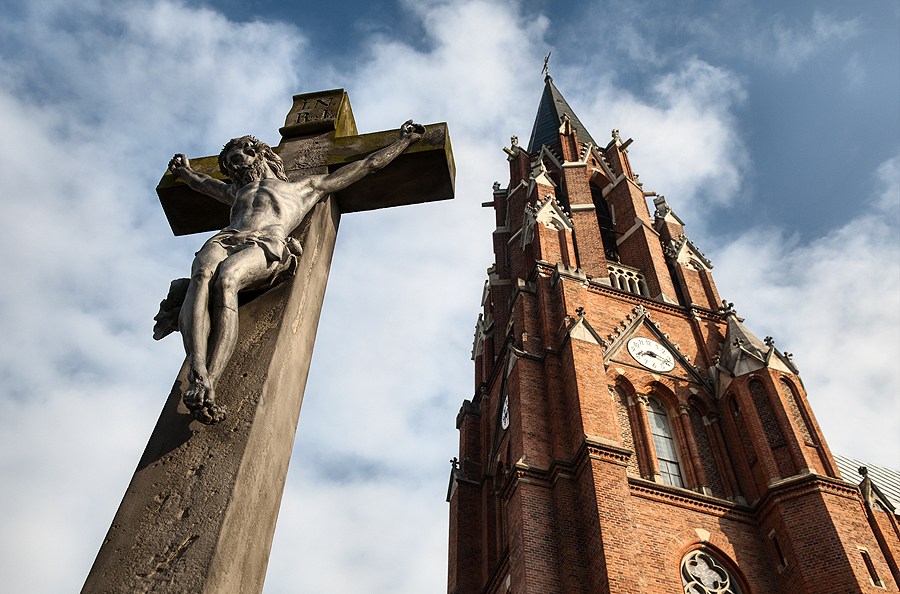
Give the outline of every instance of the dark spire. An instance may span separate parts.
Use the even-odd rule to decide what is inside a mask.
[[[553,83],[552,79],[548,73],[545,79],[545,85],[527,150],[530,154],[545,144],[549,145],[555,143],[558,139],[558,131],[561,124],[561,118],[563,114],[567,114],[576,131],[579,142],[585,143],[590,142],[597,145]]]

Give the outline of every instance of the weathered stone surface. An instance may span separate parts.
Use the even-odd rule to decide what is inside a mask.
[[[296,234],[305,247],[296,277],[259,295],[245,295],[240,310],[240,331],[238,347],[216,393],[229,412],[225,420],[213,426],[203,425],[194,419],[180,399],[186,379],[186,364],[179,375],[81,593],[86,594],[129,592],[200,593],[256,593],[261,592],[306,381],[339,220],[334,197],[317,205]]]

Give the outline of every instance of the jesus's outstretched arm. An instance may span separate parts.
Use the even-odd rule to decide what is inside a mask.
[[[323,195],[339,191],[370,174],[384,167],[396,158],[411,144],[419,140],[425,131],[424,126],[409,120],[401,126],[399,139],[387,147],[373,153],[362,160],[347,165],[315,182],[316,189]]]
[[[232,186],[205,174],[194,171],[191,167],[188,158],[183,154],[177,154],[169,161],[169,170],[174,174],[183,179],[189,187],[197,191],[212,197],[230,206],[234,203],[234,196],[232,193]]]

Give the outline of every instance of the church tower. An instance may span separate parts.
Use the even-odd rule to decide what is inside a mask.
[[[496,182],[490,202],[497,224],[492,236],[495,259],[487,273],[472,355],[475,365],[475,394],[463,403],[456,420],[461,442],[449,484],[450,521],[448,594],[546,594],[655,593],[731,594],[897,592],[900,531],[892,508],[873,504],[840,474],[810,406],[796,365],[769,337],[760,341],[716,291],[711,263],[684,233],[684,224],[663,196],[644,190],[629,161],[628,146],[615,129],[608,143],[599,145],[566,102],[548,75],[527,149],[514,138],[506,153],[511,174],[507,188]]]

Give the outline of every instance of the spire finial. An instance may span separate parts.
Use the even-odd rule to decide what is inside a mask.
[[[549,72],[549,59],[552,51],[547,54],[544,60],[544,65],[541,74],[546,74],[545,81],[548,80],[552,81]]]

